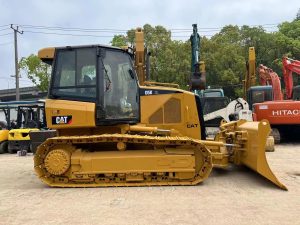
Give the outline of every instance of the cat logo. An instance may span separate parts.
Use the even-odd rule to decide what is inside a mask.
[[[53,116],[52,119],[52,124],[55,125],[71,124],[72,122],[72,116]]]

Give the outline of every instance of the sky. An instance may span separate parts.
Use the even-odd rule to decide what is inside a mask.
[[[192,24],[197,23],[200,35],[211,36],[221,28],[229,24],[241,26],[246,25],[252,26],[263,25],[268,32],[276,31],[277,24],[287,21],[291,21],[295,18],[300,6],[299,0],[291,0],[287,2],[280,0],[197,0],[124,0],[53,0],[49,1],[43,0],[28,0],[24,1],[12,0],[0,0],[0,89],[15,88],[14,45],[14,37],[10,24],[18,25],[23,34],[18,34],[18,51],[19,59],[37,53],[39,49],[47,47],[88,44],[109,44],[115,34],[123,34],[127,30],[149,24],[153,26],[161,25],[172,32],[172,38],[176,39],[187,40],[192,32]],[[33,86],[24,73],[20,79],[20,87]]]

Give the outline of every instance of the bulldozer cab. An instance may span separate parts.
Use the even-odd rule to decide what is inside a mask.
[[[52,99],[73,100],[74,101],[91,102],[96,104],[96,125],[110,125],[118,123],[137,123],[139,120],[139,95],[137,77],[132,62],[131,55],[124,50],[110,47],[100,46],[82,46],[80,47],[73,47],[57,48],[55,60],[53,65],[52,78],[50,87],[49,98]]]

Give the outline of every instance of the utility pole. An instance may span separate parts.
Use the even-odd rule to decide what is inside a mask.
[[[11,25],[11,29],[15,30],[14,31],[14,41],[15,57],[15,70],[16,86],[16,101],[19,101],[20,100],[19,85],[19,75],[18,60],[18,56],[17,39],[17,33],[22,34],[23,34],[23,31],[19,31],[19,27],[18,26],[14,27],[12,23]]]

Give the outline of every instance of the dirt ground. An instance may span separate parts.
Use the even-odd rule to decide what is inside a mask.
[[[20,157],[8,154],[0,155],[0,225],[21,224],[39,225],[44,224],[126,224],[130,225],[161,224],[216,224],[261,225],[288,224],[295,225],[300,223],[300,143],[296,144],[283,144],[276,146],[276,151],[267,153],[267,158],[272,169],[279,179],[288,187],[289,191],[283,191],[268,182],[263,178],[244,167],[234,167],[227,171],[215,170],[205,182],[197,186],[109,188],[78,188],[74,189],[64,188],[50,188],[41,183],[35,175],[33,169],[33,156]]]

